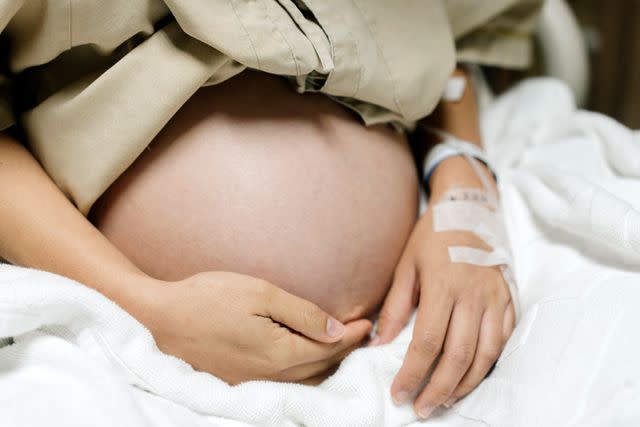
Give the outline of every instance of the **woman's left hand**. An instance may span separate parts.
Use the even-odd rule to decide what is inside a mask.
[[[474,389],[486,375],[499,356],[514,327],[515,314],[508,287],[498,267],[487,267],[451,262],[448,253],[449,246],[466,246],[489,250],[487,246],[474,233],[463,231],[434,232],[432,220],[432,212],[429,208],[419,220],[413,231],[396,268],[393,282],[380,314],[377,336],[371,343],[387,343],[397,336],[406,324],[417,302],[418,307],[412,340],[402,366],[395,378],[391,390],[394,401],[399,404],[416,395],[414,407],[419,416],[426,418],[434,409],[443,404],[447,406]],[[433,372],[426,386],[422,389],[426,376],[433,366]]]

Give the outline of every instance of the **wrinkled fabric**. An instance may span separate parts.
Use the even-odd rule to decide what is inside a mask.
[[[410,402],[395,406],[389,390],[411,340],[415,316],[391,344],[361,348],[348,355],[335,374],[316,387],[258,380],[231,387],[212,375],[195,371],[183,361],[159,352],[149,331],[110,300],[93,290],[54,274],[0,265],[0,393],[2,425],[11,427],[54,426],[74,427],[149,426],[173,427],[192,426],[302,426],[441,427],[640,426],[640,309],[640,197],[640,135],[599,114],[577,111],[569,87],[552,80],[532,80],[515,89],[492,104],[483,117],[483,135],[489,159],[500,174],[502,208],[514,257],[514,272],[521,291],[522,316],[490,375],[472,392],[449,408],[440,407],[426,423],[418,420]],[[4,345],[2,338],[10,338],[13,345]]]
[[[433,110],[457,59],[514,67],[527,66],[530,54],[529,38],[541,0],[446,1],[336,0],[98,0],[6,0],[0,3],[3,74],[0,78],[0,129],[11,125],[17,119],[24,128],[29,147],[52,178],[84,214],[94,202],[133,161],[174,114],[198,88],[223,81],[248,68],[288,77],[299,92],[320,91],[357,112],[366,124],[389,122],[406,129]]]

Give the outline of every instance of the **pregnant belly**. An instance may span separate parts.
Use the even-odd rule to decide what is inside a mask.
[[[95,205],[91,213],[91,220],[111,241],[145,272],[159,279],[174,281],[202,271],[226,270],[259,277],[316,303],[343,321],[369,314],[380,304],[391,282],[394,269],[417,216],[418,182],[413,160],[406,139],[385,126],[364,127],[347,111],[322,95],[297,95],[284,80],[263,74],[246,72],[222,84],[201,89],[187,102],[130,168],[114,183]]]

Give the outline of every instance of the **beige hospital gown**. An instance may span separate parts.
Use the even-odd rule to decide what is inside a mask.
[[[288,77],[300,92],[321,91],[356,111],[366,124],[390,122],[407,127],[432,111],[457,60],[512,67],[525,67],[530,60],[530,36],[542,0],[86,0],[0,0],[0,130],[18,122],[24,131],[30,149],[63,192],[86,214],[97,198],[126,170],[166,123],[198,88],[223,81],[249,68]]]

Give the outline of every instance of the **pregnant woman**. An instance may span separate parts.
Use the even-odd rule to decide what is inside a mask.
[[[459,231],[434,232],[432,208],[417,216],[422,157],[430,139],[425,132],[412,132],[417,121],[427,116],[430,124],[479,147],[480,137],[474,88],[464,69],[456,69],[457,95],[439,100],[458,59],[508,66],[526,66],[529,33],[538,7],[537,1],[502,1],[480,8],[473,2],[347,2],[283,1],[241,2],[85,1],[67,5],[19,2],[0,10],[3,60],[0,159],[0,256],[13,263],[47,270],[73,278],[111,298],[150,329],[160,349],[231,383],[260,379],[315,383],[370,335],[372,315],[381,312],[373,345],[390,342],[403,328],[416,304],[418,312],[412,344],[390,391],[397,404],[412,398],[417,413],[425,418],[436,406],[447,404],[471,391],[491,369],[514,325],[514,306],[500,268],[449,262],[448,246],[487,247],[474,233]],[[481,181],[460,152],[440,160],[424,181],[433,203],[453,187],[481,188]],[[435,369],[426,387],[420,388],[430,368]]]

